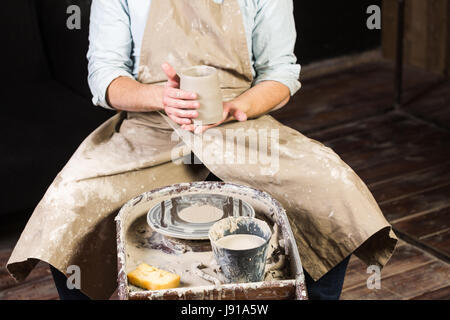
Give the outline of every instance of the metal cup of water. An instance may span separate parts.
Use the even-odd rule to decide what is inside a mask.
[[[237,283],[260,282],[264,280],[264,274],[267,256],[268,246],[272,234],[271,229],[267,223],[259,219],[247,217],[230,217],[217,222],[209,229],[209,237],[215,258],[218,264],[221,268],[227,283]],[[222,246],[223,239],[228,236],[237,236],[241,239],[246,239],[245,235],[259,237],[258,245],[245,249],[245,247],[232,249]],[[247,237],[247,239],[257,239],[252,237]]]

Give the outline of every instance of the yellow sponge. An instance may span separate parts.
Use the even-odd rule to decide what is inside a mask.
[[[127,275],[129,282],[134,285],[149,290],[156,290],[174,288],[178,287],[180,282],[180,276],[163,270],[158,269],[144,263],[141,264],[134,270]]]

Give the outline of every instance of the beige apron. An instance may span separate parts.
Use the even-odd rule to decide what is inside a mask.
[[[81,290],[92,298],[101,299],[108,298],[115,289],[117,282],[115,214],[126,201],[141,193],[158,187],[175,183],[205,180],[210,171],[223,180],[254,187],[268,192],[282,203],[286,209],[295,235],[303,266],[314,279],[318,279],[352,252],[368,264],[384,265],[391,256],[397,240],[368,189],[355,173],[330,149],[281,124],[268,115],[253,120],[231,123],[209,130],[201,136],[186,132],[164,115],[156,112],[146,113],[121,113],[113,117],[98,128],[84,141],[64,168],[58,175],[35,210],[20,238],[6,267],[16,279],[23,280],[39,260],[46,261],[65,273],[70,265],[79,266],[81,271]],[[159,66],[166,60],[177,69],[190,65],[207,64],[219,69],[224,96],[230,100],[249,88],[253,79],[242,18],[237,0],[225,0],[221,5],[209,0],[152,0],[142,48],[139,82],[161,84],[166,80]],[[261,151],[263,143],[256,146],[243,137],[252,137],[255,132],[264,137],[268,131],[271,138],[265,159]],[[192,151],[204,164],[183,164],[182,156]],[[250,161],[227,161],[231,158],[237,159],[243,150]],[[257,155],[261,162],[250,160],[250,154]]]

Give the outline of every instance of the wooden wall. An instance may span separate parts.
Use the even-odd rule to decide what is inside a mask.
[[[450,75],[450,0],[405,0],[405,21],[404,54],[405,62],[425,69],[436,73]],[[383,0],[382,15],[383,15],[382,38],[383,55],[388,58],[395,58],[396,45],[397,0]]]

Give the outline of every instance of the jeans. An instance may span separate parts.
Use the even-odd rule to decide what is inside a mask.
[[[312,279],[306,271],[304,271],[305,276],[305,280],[309,298],[311,300],[338,300],[342,290],[345,275],[350,256],[349,256],[331,270],[316,282]],[[90,299],[79,290],[75,289],[69,289],[66,283],[67,279],[64,274],[63,274],[52,266],[50,266],[57,290],[61,300],[88,300]]]
[[[350,257],[350,255],[346,258],[318,280],[319,281],[314,281],[306,271],[304,271],[305,277],[305,282],[308,292],[308,296],[310,300],[339,300],[341,294],[345,276]]]
[[[69,289],[67,286],[67,279],[65,275],[58,270],[52,266],[50,265],[51,272],[60,298],[60,300],[90,300],[90,298],[88,297],[79,290],[77,289]]]

